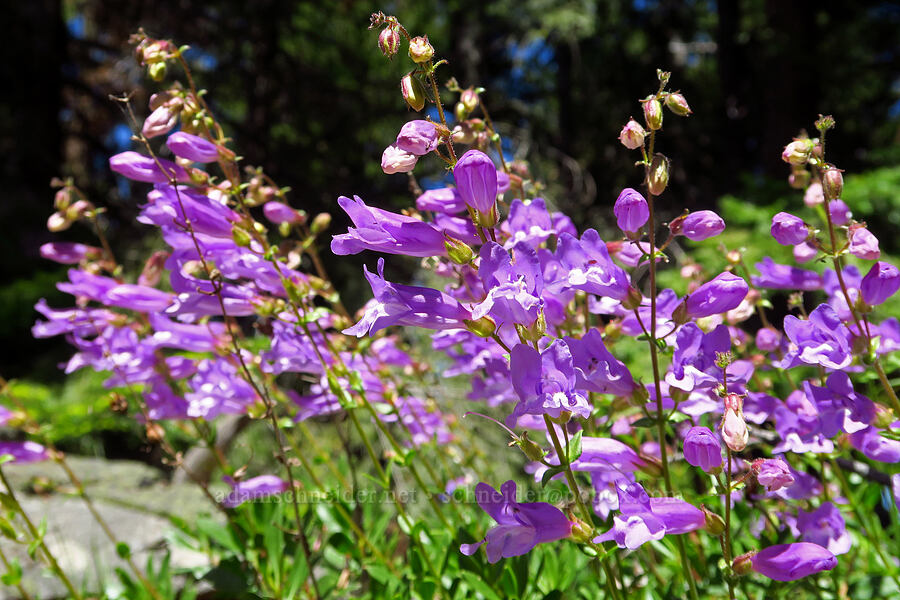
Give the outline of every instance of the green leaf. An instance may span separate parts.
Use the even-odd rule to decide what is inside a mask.
[[[575,462],[582,455],[582,444],[583,430],[580,430],[574,434],[571,439],[568,446],[568,453],[567,458],[568,464]]]
[[[487,600],[501,600],[501,597],[485,582],[474,573],[465,571],[460,574],[467,584],[483,596]]]
[[[541,482],[542,487],[545,487],[550,480],[556,475],[565,471],[565,467],[562,465],[558,465],[550,468],[545,471],[542,477]]]
[[[657,419],[650,417],[643,417],[631,423],[632,427],[640,428],[644,428],[655,427],[657,424]]]
[[[14,586],[20,583],[22,576],[22,569],[20,564],[16,558],[9,561],[9,568],[8,572],[0,576],[0,582],[8,586]]]
[[[5,454],[0,454],[0,465],[10,462],[14,462],[15,458],[12,454],[4,453]]]

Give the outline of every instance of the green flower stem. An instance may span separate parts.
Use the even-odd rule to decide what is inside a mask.
[[[72,598],[76,600],[81,600],[81,596],[75,589],[72,583],[60,566],[57,560],[45,543],[44,537],[40,534],[22,506],[17,499],[14,489],[8,480],[1,465],[0,467],[0,482],[2,482],[11,501],[16,511],[22,518],[25,523],[33,541],[37,542],[48,562],[51,569],[67,589]]]
[[[31,596],[27,592],[22,585],[21,580],[14,585],[18,590],[22,600],[31,600]],[[0,560],[6,569],[7,574],[11,572],[12,568],[11,564],[2,550],[2,547],[0,547]]]

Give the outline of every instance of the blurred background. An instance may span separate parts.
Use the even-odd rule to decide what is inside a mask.
[[[900,3],[776,0],[703,1],[695,0],[424,0],[387,2],[255,0],[251,1],[33,0],[5,5],[6,58],[0,64],[5,89],[0,98],[0,143],[3,195],[0,205],[0,376],[39,382],[33,391],[57,411],[94,397],[103,406],[103,394],[53,387],[62,377],[57,365],[71,353],[62,339],[31,340],[35,301],[44,296],[52,306],[66,306],[71,300],[54,289],[66,270],[37,256],[39,245],[54,238],[44,227],[52,208],[51,178],[70,175],[97,205],[108,206],[107,226],[118,255],[136,270],[155,241],[133,220],[145,191],[111,175],[107,157],[132,147],[130,126],[111,94],[133,93],[139,119],[147,116],[147,97],[156,89],[135,62],[127,38],[141,26],[150,35],[189,45],[195,77],[248,165],[261,165],[280,185],[292,187],[291,203],[311,213],[333,212],[332,233],[344,228],[347,220],[336,212],[336,196],[357,194],[374,205],[402,207],[410,203],[406,177],[381,174],[379,157],[404,122],[414,117],[399,97],[399,78],[412,67],[404,55],[387,61],[376,48],[377,32],[367,30],[370,12],[380,10],[396,15],[412,34],[428,34],[439,55],[450,62],[439,70],[441,81],[454,75],[463,87],[479,84],[511,157],[529,161],[536,177],[548,183],[545,196],[582,226],[607,228],[618,191],[641,182],[631,155],[616,140],[629,115],[640,117],[639,99],[656,90],[656,67],[672,71],[671,87],[685,94],[695,114],[686,120],[667,115],[660,150],[673,159],[673,179],[665,197],[674,207],[721,208],[730,226],[742,227],[747,241],[768,230],[771,205],[799,205],[801,193],[787,187],[788,166],[780,161],[781,148],[821,113],[833,113],[839,126],[829,137],[829,160],[848,172],[847,203],[880,236],[883,250],[897,253],[900,198]],[[359,274],[363,259],[333,261],[330,271],[358,307],[368,295]],[[437,183],[444,175],[436,161],[425,161],[425,182]],[[77,226],[55,239],[91,241],[90,232]],[[103,428],[94,421],[60,433],[61,439],[78,439],[79,427]]]

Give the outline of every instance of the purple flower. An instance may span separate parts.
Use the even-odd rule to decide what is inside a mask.
[[[386,148],[383,153],[381,163],[383,172],[387,174],[404,173],[412,171],[416,164],[418,159],[415,155],[400,149],[395,145],[391,145]]]
[[[721,382],[721,368],[715,365],[716,353],[729,351],[731,347],[731,336],[727,325],[719,325],[709,333],[705,333],[694,323],[687,323],[676,333],[675,340],[676,347],[669,370],[665,377],[666,383],[675,388],[688,392],[698,389],[706,389],[714,387]],[[753,373],[752,364],[747,361],[740,360],[734,362],[729,368],[729,381],[736,383],[745,383]]]
[[[263,207],[263,212],[266,218],[271,222],[275,224],[287,223],[292,224],[302,223],[304,220],[304,215],[286,204],[278,201],[269,201]]]
[[[828,207],[832,222],[835,226],[842,226],[848,224],[852,215],[852,214],[845,202],[839,198],[834,200],[830,201]]]
[[[756,263],[755,266],[761,275],[750,279],[756,287],[772,289],[785,289],[807,291],[822,289],[823,281],[821,276],[813,271],[801,269],[787,265],[777,264],[769,257],[765,257],[761,263]]]
[[[510,233],[511,239],[507,244],[524,241],[535,247],[556,232],[551,217],[545,202],[542,198],[535,198],[527,202],[517,199],[512,201],[507,219],[502,225],[502,229]]]
[[[466,205],[456,188],[448,187],[436,189],[427,190],[416,199],[416,206],[419,211],[432,211],[445,214],[455,214],[466,210]]]
[[[28,441],[0,441],[0,456],[5,455],[11,455],[14,463],[29,463],[47,460],[50,456],[48,450],[43,446],[34,442]]]
[[[833,553],[820,545],[806,542],[769,546],[749,558],[752,570],[776,581],[793,581],[826,570],[831,570],[837,565],[837,559]]]
[[[689,239],[693,241],[701,241],[718,235],[724,231],[725,227],[725,222],[719,215],[712,211],[708,210],[702,210],[695,212],[689,213],[684,219],[681,224],[681,233]]]
[[[215,143],[198,136],[179,131],[169,136],[166,143],[170,150],[176,155],[194,162],[204,163],[217,162],[219,153],[218,148]]]
[[[407,123],[402,127],[396,140],[396,146],[401,150],[417,156],[426,155],[435,149],[439,142],[439,137],[434,124],[424,120],[414,120]]]
[[[107,292],[104,299],[104,304],[142,312],[162,312],[172,303],[173,294],[150,287],[134,284],[121,284],[114,287]]]
[[[695,426],[688,430],[685,436],[683,446],[684,459],[693,466],[702,468],[706,472],[722,467],[722,459],[721,444],[714,434],[705,426]]]
[[[538,257],[535,251],[525,242],[516,243],[512,249],[512,255],[500,245],[493,242],[489,242],[480,249],[480,260],[479,275],[487,292],[486,298],[472,309],[472,318],[476,320],[489,314],[499,325],[516,324],[531,326],[538,319],[542,303],[540,297],[543,287],[543,278]]]
[[[414,326],[432,329],[452,329],[465,327],[464,321],[471,318],[471,313],[452,297],[435,289],[415,286],[407,286],[388,282],[383,278],[384,260],[378,259],[377,276],[365,269],[365,275],[373,289],[374,299],[367,304],[364,316],[357,324],[343,331],[346,334],[361,337],[367,333],[372,334],[383,328],[394,325]]]
[[[777,330],[771,327],[766,327],[759,330],[758,331],[755,337],[755,342],[758,348],[763,351],[770,352],[777,349],[782,339],[782,334]]]
[[[563,267],[559,274],[561,279],[555,283],[556,287],[567,287],[602,296],[606,296],[620,301],[627,297],[631,282],[623,269],[614,263],[610,257],[605,243],[594,229],[587,229],[579,240],[566,232],[559,236],[556,255]]]
[[[794,246],[793,253],[795,260],[800,263],[804,263],[809,261],[816,257],[818,251],[816,247],[807,242],[803,242]]]
[[[484,214],[490,213],[494,206],[498,191],[497,170],[490,158],[483,152],[476,150],[468,150],[459,160],[453,170],[453,174],[458,192],[468,206]]]
[[[132,180],[153,183],[168,183],[173,177],[177,181],[183,182],[190,180],[187,172],[181,167],[170,161],[159,158],[155,159],[133,151],[128,151],[114,155],[108,160],[111,170]]]
[[[614,213],[616,217],[618,226],[623,232],[630,233],[636,232],[646,223],[649,218],[649,209],[647,201],[638,191],[631,188],[625,188],[619,195],[614,206]]]
[[[161,314],[151,313],[148,318],[154,332],[150,339],[151,344],[159,348],[173,348],[195,352],[213,352],[220,344],[224,344],[225,327],[223,323],[217,322],[210,322],[200,325],[193,325],[172,321]]]
[[[564,410],[585,418],[590,416],[592,408],[588,400],[575,389],[575,372],[571,354],[565,342],[557,339],[540,354],[533,348],[525,344],[519,344],[514,347],[510,355],[510,366],[512,385],[520,399],[513,412],[506,420],[509,427],[515,426],[518,417],[527,414],[559,417]]]
[[[221,503],[228,508],[234,508],[246,502],[286,492],[289,488],[289,484],[278,477],[273,475],[262,475],[244,481],[235,483],[229,481],[232,485],[232,492]]]
[[[833,308],[826,304],[821,304],[810,313],[808,320],[802,320],[792,315],[784,316],[784,332],[793,345],[782,361],[779,368],[789,368],[801,362],[806,364],[819,365],[833,369],[843,369],[849,365],[852,360],[851,349],[851,338],[849,330],[839,319]]]
[[[142,127],[142,134],[149,139],[169,132],[177,124],[180,110],[174,109],[169,103],[165,103],[154,110],[145,120]]]
[[[486,551],[489,563],[496,563],[501,557],[506,558],[517,556],[527,553],[538,544],[563,539],[570,535],[572,524],[559,509],[550,504],[542,502],[528,503],[520,503],[516,501],[516,483],[511,480],[503,484],[499,493],[485,482],[477,484],[475,490],[477,503],[498,523],[486,535],[482,541],[474,544],[462,544],[459,551],[468,556],[473,555],[482,544],[486,545]]]
[[[900,287],[900,269],[889,263],[879,261],[874,264],[862,280],[860,287],[863,299],[868,305],[879,305],[895,294]]]
[[[89,257],[96,257],[100,256],[100,252],[99,248],[93,247],[78,243],[62,242],[51,242],[43,244],[40,248],[40,253],[43,258],[62,264],[76,264]]]
[[[240,221],[240,216],[226,206],[209,197],[180,186],[176,189],[170,185],[158,186],[147,195],[148,203],[142,207],[141,212],[137,220],[142,223],[155,225],[162,228],[165,236],[167,228],[175,228],[180,234],[187,228],[187,219],[191,224],[191,229],[197,234],[204,234],[214,237],[227,239],[232,247],[233,224]],[[193,240],[189,233],[182,233],[185,245],[193,248]]]
[[[687,297],[685,302],[688,316],[695,319],[722,313],[737,307],[749,292],[749,287],[746,281],[742,278],[729,272],[723,272],[712,280],[702,285]]]
[[[851,227],[849,238],[849,252],[858,258],[868,260],[877,260],[880,256],[879,242],[875,236],[864,227]]]
[[[794,478],[788,464],[780,458],[773,459],[759,459],[753,462],[752,466],[752,470],[756,475],[758,483],[766,488],[768,492],[773,492],[785,487],[789,486],[794,483]]]
[[[779,212],[772,218],[771,234],[780,245],[796,245],[805,241],[809,236],[810,230],[803,220],[787,212]]]
[[[355,227],[351,227],[346,234],[333,236],[331,248],[336,255],[356,254],[364,250],[371,250],[391,254],[423,257],[442,256],[447,254],[442,233],[432,225],[417,219],[368,206],[356,195],[353,200],[342,195],[338,200],[339,204],[350,217]]]
[[[617,490],[620,515],[615,515],[613,528],[594,538],[595,544],[614,539],[619,547],[632,550],[651,540],[659,540],[667,534],[682,534],[702,528],[705,524],[705,515],[693,505],[678,499],[665,497],[651,499],[640,484],[619,480]]]
[[[569,337],[564,338],[572,355],[578,388],[598,393],[613,394],[619,396],[628,396],[637,388],[627,366],[614,357],[604,345],[602,335],[598,329],[592,329],[580,339]]]
[[[224,359],[205,359],[199,363],[196,374],[189,381],[191,391],[184,395],[188,403],[187,416],[191,418],[202,418],[210,420],[221,414],[242,414],[257,398],[254,388],[239,375],[237,369]]]
[[[900,441],[883,436],[878,428],[871,426],[851,434],[850,439],[852,446],[858,450],[868,458],[877,461],[887,463],[895,463],[900,462]],[[896,433],[896,428],[897,422],[893,428]]]
[[[589,437],[582,437],[582,453],[579,458],[571,463],[572,470],[587,472],[612,471],[618,473],[631,473],[641,468],[645,463],[631,447],[617,440],[611,438]]]
[[[799,510],[797,518],[797,526],[802,535],[803,542],[809,542],[820,545],[836,555],[847,553],[853,544],[849,534],[846,530],[845,522],[839,510],[830,502],[825,502],[817,509],[810,512]]]

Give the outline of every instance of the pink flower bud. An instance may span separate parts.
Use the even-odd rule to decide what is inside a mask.
[[[685,98],[682,94],[676,92],[668,94],[665,99],[666,107],[670,109],[675,114],[678,116],[687,116],[693,113],[692,112]]]
[[[726,408],[725,414],[722,423],[722,437],[729,449],[735,452],[739,452],[745,449],[747,445],[749,437],[749,433],[741,411]]]
[[[415,166],[418,159],[415,155],[402,150],[395,145],[391,145],[386,148],[382,156],[381,166],[385,174],[403,173],[412,171]]]
[[[400,35],[396,28],[392,27],[387,27],[379,33],[378,46],[384,56],[391,58],[398,52],[401,40]]]
[[[813,146],[811,140],[807,139],[799,139],[792,142],[786,146],[782,154],[782,160],[796,166],[804,165],[808,162]]]
[[[409,45],[409,56],[415,63],[420,64],[426,63],[432,59],[434,55],[434,48],[429,42],[427,36],[418,36],[411,39]]]
[[[416,111],[420,111],[424,108],[426,95],[424,88],[419,80],[411,72],[401,79],[401,94],[409,107]]]
[[[843,178],[840,170],[832,167],[825,171],[822,184],[826,196],[831,200],[837,199],[841,197],[843,188]]]
[[[813,207],[824,203],[824,195],[822,186],[819,182],[811,183],[804,194],[804,202],[806,206]]]
[[[629,149],[636,149],[643,146],[646,132],[642,126],[635,119],[630,119],[628,123],[622,129],[618,138],[623,145]]]
[[[641,101],[645,119],[648,129],[653,130],[657,130],[662,127],[663,119],[663,115],[662,106],[658,99],[654,96],[648,96],[646,99]]]
[[[178,121],[178,111],[172,109],[170,105],[166,104],[157,108],[148,116],[143,125],[142,130],[142,134],[147,138],[152,138],[167,133],[174,128]]]
[[[879,242],[876,237],[863,226],[853,226],[850,231],[850,239],[849,252],[858,258],[866,260],[877,260],[880,256]]]

